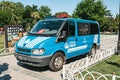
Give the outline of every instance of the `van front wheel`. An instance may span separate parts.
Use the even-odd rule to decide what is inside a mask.
[[[52,58],[49,64],[49,68],[53,71],[58,71],[62,69],[64,61],[64,56],[61,52],[57,52]]]

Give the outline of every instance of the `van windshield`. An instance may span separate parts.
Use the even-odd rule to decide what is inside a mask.
[[[52,36],[56,35],[62,24],[63,24],[64,20],[51,20],[47,21],[39,21],[33,28],[30,32],[32,34],[38,34],[43,35]]]

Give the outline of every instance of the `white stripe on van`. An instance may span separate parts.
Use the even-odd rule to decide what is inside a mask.
[[[51,37],[38,37],[36,38],[28,43],[27,43],[25,47],[29,48],[33,48],[35,46],[39,43],[50,38]]]
[[[27,43],[25,47],[30,48],[31,48],[32,45],[36,43],[36,41],[39,42],[38,40],[40,40],[40,37],[38,37],[32,40],[28,43]]]
[[[25,36],[19,40],[18,45],[19,46],[21,46],[22,47],[24,43],[25,39],[26,41],[27,36]]]
[[[80,46],[72,48],[70,48],[67,50],[67,54],[68,53],[80,50],[87,48],[88,45],[83,45],[85,46]]]
[[[98,41],[98,35],[94,35],[94,43],[97,43]]]

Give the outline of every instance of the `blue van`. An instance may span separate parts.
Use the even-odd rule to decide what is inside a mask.
[[[78,19],[70,18],[63,18],[59,19],[49,19],[38,21],[38,22],[27,35],[20,39],[16,44],[15,54],[14,54],[18,61],[19,61],[24,64],[40,67],[49,65],[49,68],[53,71],[57,71],[61,69],[62,69],[63,65],[66,61],[67,59],[80,55],[87,53],[90,55],[96,53],[96,48],[97,50],[100,46],[100,28],[98,22],[89,20]]]

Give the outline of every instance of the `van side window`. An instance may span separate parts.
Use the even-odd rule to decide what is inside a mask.
[[[90,27],[88,23],[77,22],[78,30],[78,34],[79,36],[84,35],[90,34]]]
[[[69,36],[75,36],[75,22],[71,21],[69,21]]]
[[[98,28],[98,24],[92,23],[90,23],[91,34],[98,34],[99,33]]]
[[[61,31],[67,31],[67,35],[70,36],[75,36],[75,22],[71,21],[67,21],[64,25]]]

